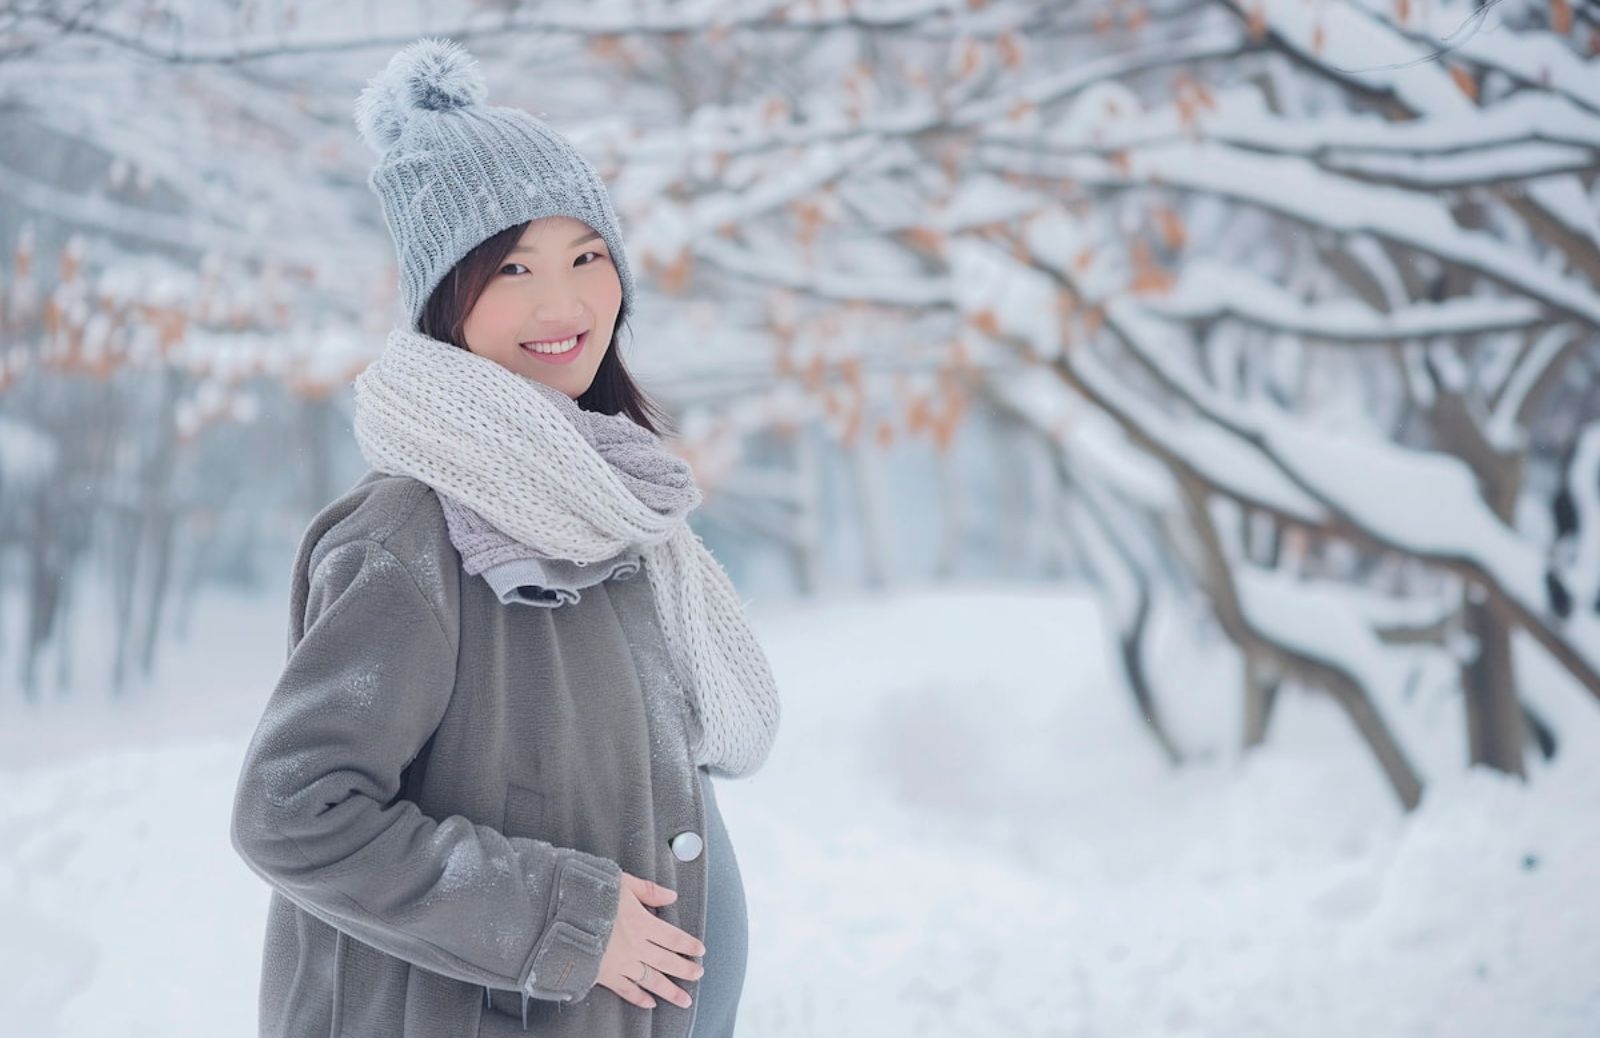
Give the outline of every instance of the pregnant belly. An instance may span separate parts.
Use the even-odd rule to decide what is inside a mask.
[[[724,1038],[731,1035],[747,966],[747,922],[745,897],[738,862],[715,799],[713,780],[705,768],[698,770],[705,795],[708,834],[706,852],[708,856],[707,902],[704,964],[706,972],[699,980],[683,986],[696,1001],[692,1038]]]

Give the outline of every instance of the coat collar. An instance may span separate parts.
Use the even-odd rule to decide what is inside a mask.
[[[527,556],[508,560],[488,567],[481,573],[503,604],[523,604],[550,608],[576,603],[581,597],[580,592],[613,577],[628,578],[638,572],[642,565],[642,554],[638,548],[628,547],[610,558],[586,564],[567,560]]]

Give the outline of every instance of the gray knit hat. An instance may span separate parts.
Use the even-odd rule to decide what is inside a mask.
[[[401,297],[415,331],[431,291],[466,253],[490,236],[509,227],[546,216],[565,215],[584,221],[603,237],[621,282],[622,300],[617,325],[631,310],[633,285],[616,216],[602,179],[565,137],[523,110],[485,105],[486,87],[475,59],[452,40],[423,37],[399,51],[359,95],[354,114],[361,137],[381,156],[367,183],[378,197],[399,258]]]

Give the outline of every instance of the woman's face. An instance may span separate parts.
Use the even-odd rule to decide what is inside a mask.
[[[550,216],[530,222],[467,316],[462,333],[468,349],[511,370],[558,389],[575,399],[587,390],[610,343],[621,303],[621,283],[604,241],[586,223],[568,216]]]

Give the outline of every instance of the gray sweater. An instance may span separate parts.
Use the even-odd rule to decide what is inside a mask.
[[[699,1005],[636,1007],[594,984],[620,896],[619,869],[662,883],[680,895],[656,914],[704,940],[706,927],[708,803],[688,755],[686,706],[672,681],[645,579],[604,580],[556,610],[507,606],[485,580],[464,573],[434,491],[414,479],[371,472],[311,520],[293,563],[288,659],[246,753],[235,796],[230,838],[241,857],[272,886],[260,991],[260,1034],[274,1038],[473,1038],[488,1014],[546,1036],[687,1036]]]

